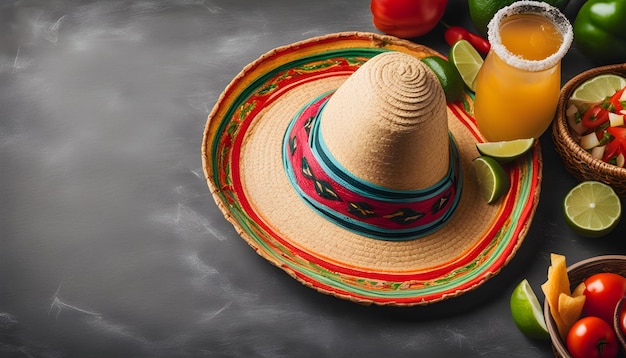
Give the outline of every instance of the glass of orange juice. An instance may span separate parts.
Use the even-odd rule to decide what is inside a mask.
[[[491,44],[491,49],[477,75],[475,85],[474,113],[480,133],[489,141],[500,141],[527,138],[537,138],[547,129],[554,117],[561,87],[561,60],[567,52],[573,40],[573,31],[570,22],[558,9],[543,2],[522,0],[498,10],[488,25],[488,38]]]

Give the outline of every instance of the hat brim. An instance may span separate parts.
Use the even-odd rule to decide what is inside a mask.
[[[202,143],[202,158],[206,179],[214,199],[227,220],[232,223],[239,234],[257,253],[305,285],[323,293],[364,304],[406,306],[431,304],[471,291],[498,273],[513,257],[526,236],[539,200],[542,168],[541,150],[538,141],[528,154],[505,166],[511,183],[509,191],[496,203],[487,204],[480,194],[477,181],[471,171],[471,161],[479,155],[474,144],[483,141],[473,118],[473,96],[467,92],[462,101],[448,104],[448,125],[459,149],[463,180],[462,191],[458,206],[447,224],[432,234],[413,240],[399,242],[378,240],[361,236],[327,221],[308,206],[294,191],[282,166],[282,142],[286,129],[294,115],[314,97],[337,88],[366,60],[384,51],[402,51],[420,58],[439,54],[430,48],[394,37],[370,33],[349,32],[322,36],[272,50],[244,68],[223,92],[208,117]]]

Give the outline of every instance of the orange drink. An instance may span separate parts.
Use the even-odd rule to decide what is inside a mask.
[[[561,83],[561,75],[560,61],[570,47],[573,38],[571,24],[559,10],[543,2],[529,1],[519,1],[498,11],[489,24],[488,36],[492,47],[477,75],[475,92],[474,113],[480,133],[489,141],[497,141],[527,138],[538,138],[549,126],[555,114]]]

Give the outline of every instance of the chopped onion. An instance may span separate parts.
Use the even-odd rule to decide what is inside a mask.
[[[599,145],[600,143],[595,132],[593,132],[588,134],[581,137],[580,144],[583,149],[588,150],[593,148]]]
[[[566,110],[566,116],[569,117],[567,118],[574,117],[575,114],[578,113],[578,108],[573,104],[571,104]]]
[[[576,121],[576,116],[578,112],[578,108],[574,105],[572,104],[567,108],[566,112],[566,116],[568,124],[571,129],[578,134],[582,134],[586,129],[582,124],[582,121]]]
[[[616,158],[616,165],[620,167],[624,167],[625,162],[625,158],[623,154],[621,152]]]
[[[619,126],[623,126],[624,124],[624,115],[617,114],[610,112],[609,111],[609,116],[610,126],[614,127]]]
[[[602,160],[603,154],[604,156],[605,146],[597,146],[591,149],[591,156],[596,159]]]

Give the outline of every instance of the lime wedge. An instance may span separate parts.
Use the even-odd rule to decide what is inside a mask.
[[[537,297],[527,279],[523,279],[516,287],[513,291],[510,300],[510,308],[513,319],[519,330],[524,334],[530,338],[537,339],[549,339],[549,333],[546,324],[542,308]]]
[[[575,90],[569,100],[577,104],[584,103],[595,103],[603,101],[606,97],[610,96],[620,89],[626,86],[626,78],[613,74],[603,74],[592,78],[584,82],[579,86]]]
[[[470,90],[475,91],[475,80],[479,70],[484,61],[478,51],[466,40],[458,40],[451,48],[449,54],[449,60],[455,65],[465,84]]]
[[[481,155],[485,155],[495,159],[502,164],[510,162],[521,156],[530,150],[533,146],[534,142],[534,138],[530,138],[528,139],[521,139],[506,141],[476,143],[477,150]]]
[[[493,203],[503,195],[509,188],[510,182],[506,172],[500,164],[493,158],[486,156],[481,156],[474,159],[472,163],[473,170],[476,176],[483,197],[487,203]]]
[[[583,181],[568,192],[564,200],[564,213],[566,221],[573,231],[584,237],[588,237],[595,238],[603,236],[611,232],[617,225],[621,216],[621,205],[620,200],[615,192],[609,185],[596,181]]]

